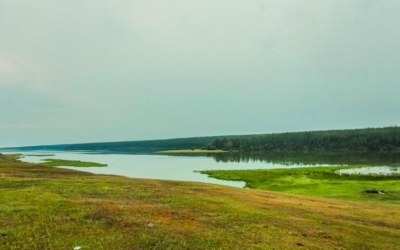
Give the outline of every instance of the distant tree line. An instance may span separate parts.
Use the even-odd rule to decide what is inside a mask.
[[[249,152],[268,152],[291,151],[346,151],[350,150],[355,151],[365,151],[400,152],[400,127],[394,126],[394,127],[341,130],[319,131],[303,132],[281,133],[274,134],[254,135],[230,136],[217,138],[211,143],[206,146],[207,149],[219,149],[232,151]]]
[[[346,151],[379,152],[395,152],[400,153],[400,127],[395,126],[391,127],[344,130],[316,131],[250,135],[219,136],[183,138],[156,140],[115,142],[93,143],[36,146],[5,148],[12,150],[45,150],[88,151],[104,153],[114,153],[143,154],[152,153],[163,150],[188,149],[192,149],[199,148],[212,150],[219,149],[244,153],[289,152],[298,152],[317,151],[321,152]]]
[[[173,139],[155,140],[137,141],[115,142],[94,143],[76,144],[69,145],[65,147],[65,150],[78,151],[92,151],[106,153],[115,153],[140,154],[153,153],[159,151],[165,150],[186,149],[204,148],[204,144],[205,145],[209,144],[214,141],[217,137],[195,137],[191,138],[179,138]]]
[[[26,150],[30,151],[35,150],[60,151],[87,151],[106,154],[109,153],[134,154],[150,154],[155,152],[164,150],[187,149],[205,148],[204,146],[213,142],[218,137],[215,136],[211,137],[199,137],[185,138],[165,139],[157,140],[135,141],[109,142],[90,143],[74,144],[52,145],[29,146],[23,147],[4,148],[7,150]]]

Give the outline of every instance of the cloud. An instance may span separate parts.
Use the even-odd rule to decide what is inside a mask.
[[[398,26],[400,14],[400,1],[342,0],[329,1],[301,0],[244,1],[238,0],[205,1],[161,0],[135,1],[103,1],[95,4],[91,1],[16,1],[0,1],[0,83],[2,103],[0,109],[5,124],[40,124],[35,119],[54,124],[70,121],[76,122],[81,130],[74,138],[109,138],[117,134],[119,139],[169,137],[184,135],[267,132],[362,126],[391,125],[397,119],[392,108],[400,105],[395,93],[399,93],[400,65],[400,30]],[[24,119],[20,110],[29,110],[34,116]],[[372,112],[362,112],[365,108]]]
[[[38,75],[43,72],[43,68],[28,61],[20,57],[6,53],[0,51],[0,86],[11,85],[16,84],[25,85],[28,87],[33,87],[37,84],[38,80]]]
[[[0,129],[4,130],[13,131],[28,130],[32,131],[40,129],[40,130],[47,129],[69,129],[71,128],[71,124],[63,122],[64,123],[49,123],[41,122],[43,123],[37,122],[32,122],[26,123],[17,122],[13,123],[4,123],[0,124]]]

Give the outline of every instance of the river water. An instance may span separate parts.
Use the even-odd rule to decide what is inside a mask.
[[[227,181],[210,178],[206,175],[194,172],[204,170],[231,170],[292,168],[314,166],[351,165],[363,165],[370,166],[369,171],[356,174],[366,174],[370,173],[375,174],[376,166],[381,171],[400,172],[400,156],[386,155],[353,155],[355,154],[345,155],[341,154],[335,155],[330,154],[326,155],[308,154],[302,155],[285,154],[273,155],[247,155],[225,154],[212,154],[207,156],[179,155],[159,155],[155,154],[151,155],[125,154],[105,154],[86,152],[57,151],[53,152],[43,151],[25,151],[21,152],[3,152],[6,153],[23,153],[22,161],[36,163],[40,163],[43,159],[50,158],[57,159],[86,161],[107,164],[107,167],[63,167],[66,168],[101,174],[108,174],[125,176],[135,178],[141,178],[171,180],[190,181],[200,182],[224,185],[236,187],[244,187],[245,183],[241,181]],[[347,170],[337,174],[351,174],[351,170]],[[52,156],[45,156],[45,154],[52,154]]]
[[[112,154],[99,154],[76,152],[65,152],[61,151],[53,152],[47,152],[39,151],[30,152],[24,151],[22,161],[36,163],[40,163],[43,159],[50,158],[56,159],[75,160],[95,162],[107,164],[107,167],[63,167],[66,168],[101,174],[107,174],[118,175],[136,178],[146,178],[155,179],[174,180],[191,181],[209,183],[238,187],[244,187],[245,183],[241,181],[230,181],[218,180],[196,172],[194,171],[203,170],[222,170],[245,169],[265,169],[288,168],[299,167],[299,165],[292,165],[260,161],[219,161],[212,157],[200,156],[180,156],[158,155]],[[55,154],[52,156],[38,156],[36,155]],[[4,152],[8,154],[13,152]]]

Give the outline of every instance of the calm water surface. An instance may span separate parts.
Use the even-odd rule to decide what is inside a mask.
[[[339,170],[335,173],[341,174],[339,175],[346,174],[367,175],[389,175],[400,174],[400,167],[386,166],[369,166],[371,167],[366,167],[350,169],[345,169]]]
[[[23,152],[24,156],[21,160],[27,162],[40,163],[42,159],[49,158],[72,160],[89,161],[107,164],[109,167],[64,167],[66,168],[80,170],[100,174],[107,174],[120,175],[129,177],[174,180],[192,181],[209,183],[225,185],[237,187],[244,187],[245,183],[240,181],[226,181],[214,179],[202,174],[193,172],[197,170],[221,170],[244,169],[266,169],[299,167],[299,165],[285,165],[268,162],[258,161],[232,162],[216,161],[213,157],[197,156],[178,156],[156,155],[139,155],[117,154],[93,154],[72,152],[36,152]],[[54,154],[54,156],[29,156],[29,154]]]
[[[68,168],[100,174],[106,174],[119,175],[136,178],[146,178],[172,180],[193,181],[225,185],[237,187],[243,187],[245,183],[241,182],[217,180],[195,172],[199,170],[267,169],[288,168],[293,168],[313,166],[354,165],[369,165],[370,167],[362,168],[358,168],[354,170],[347,170],[341,173],[346,174],[352,173],[359,174],[389,174],[400,173],[400,154],[388,154],[352,153],[346,154],[342,152],[338,154],[306,153],[299,154],[287,153],[281,153],[264,155],[250,154],[239,155],[235,154],[216,154],[205,156],[181,155],[177,156],[159,155],[112,154],[106,154],[83,152],[70,152],[58,151],[54,152],[42,151],[25,151],[13,153],[22,153],[25,155],[22,161],[38,163],[47,158],[88,161],[107,164],[109,167],[64,167]],[[54,154],[54,156],[29,156],[29,154]]]

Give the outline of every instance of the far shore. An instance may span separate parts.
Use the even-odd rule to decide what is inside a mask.
[[[202,154],[207,153],[205,154],[222,153],[226,153],[229,151],[221,150],[215,150],[197,149],[183,149],[179,150],[169,150],[159,151],[155,153],[164,154],[179,154],[183,153],[186,154],[190,153],[197,154]]]

